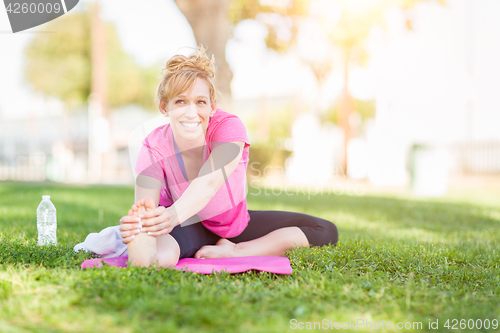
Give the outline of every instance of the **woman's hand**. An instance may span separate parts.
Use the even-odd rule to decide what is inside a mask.
[[[137,234],[141,233],[141,218],[137,217],[138,216],[133,216],[133,211],[129,210],[129,216],[123,216],[120,220],[120,229],[123,243],[127,244],[133,240]]]
[[[168,234],[172,231],[173,228],[180,224],[178,217],[173,206],[167,208],[160,206],[154,209],[141,213],[142,232],[147,232],[151,236],[158,236]]]

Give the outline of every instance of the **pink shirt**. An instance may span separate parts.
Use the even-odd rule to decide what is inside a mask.
[[[241,159],[237,167],[206,206],[197,214],[206,228],[218,235],[227,238],[234,237],[240,234],[246,227],[250,218],[248,213],[245,192],[245,178],[248,161],[250,144],[242,121],[236,116],[218,109],[209,121],[203,153],[203,163],[207,160],[213,148],[222,143],[239,141],[245,143]],[[183,173],[176,154],[171,127],[167,124],[159,127],[152,131],[143,142],[136,165],[136,173],[156,178],[162,182],[159,205],[170,206],[182,195],[189,185]]]

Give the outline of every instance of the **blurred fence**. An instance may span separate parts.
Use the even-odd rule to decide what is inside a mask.
[[[453,161],[452,173],[460,174],[485,175],[500,174],[500,141],[476,141],[474,142],[457,143],[450,146],[450,151]]]
[[[6,180],[23,181],[41,181],[50,180],[58,182],[69,179],[63,175],[70,173],[76,182],[86,182],[85,177],[87,166],[87,159],[84,153],[77,154],[76,163],[71,163],[70,171],[63,165],[68,164],[63,160],[55,158],[55,156],[41,152],[30,154],[18,155],[14,158],[7,159],[0,153],[0,181]],[[450,145],[446,149],[451,158],[451,166],[450,173],[457,176],[476,175],[500,175],[500,141],[473,142],[457,143]],[[114,165],[117,169],[112,172],[121,175],[121,179],[130,180],[127,149],[122,149],[118,151],[117,157],[120,162]]]
[[[41,152],[35,153],[29,156],[18,156],[14,162],[10,162],[5,160],[0,160],[0,180],[30,181],[43,181],[47,179],[46,174],[46,167],[47,159],[45,154]]]
[[[34,115],[29,118],[0,119],[0,181],[45,181],[79,183],[88,183],[95,182],[89,174],[89,130],[88,113],[86,109],[79,109],[65,115],[55,113],[44,115]],[[111,149],[103,155],[102,166],[102,183],[128,184],[133,182],[133,176],[127,146],[129,133],[138,126],[151,118],[151,113],[136,107],[128,107],[111,112],[109,116],[113,145]]]

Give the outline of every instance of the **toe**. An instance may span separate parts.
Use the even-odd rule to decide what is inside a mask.
[[[204,259],[204,247],[201,248],[195,253],[194,258],[199,259]]]
[[[147,198],[144,203],[145,208],[147,211],[155,209],[156,207],[154,200],[151,198]]]

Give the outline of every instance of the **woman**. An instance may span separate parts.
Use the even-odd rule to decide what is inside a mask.
[[[123,242],[129,245],[129,255],[140,253],[145,247],[139,245],[132,249],[130,245],[146,234],[157,239],[152,259],[138,265],[147,265],[155,261],[161,266],[174,266],[181,257],[212,258],[238,256],[284,256],[285,252],[293,248],[314,245],[336,244],[338,235],[335,225],[328,221],[300,213],[272,211],[248,211],[245,193],[245,178],[250,146],[244,125],[239,118],[216,108],[215,68],[213,60],[208,59],[203,48],[199,47],[194,55],[188,57],[176,55],[167,62],[157,92],[160,112],[170,119],[170,123],[151,132],[144,141],[136,166],[138,174],[135,189],[135,203],[127,216],[120,219]]]

